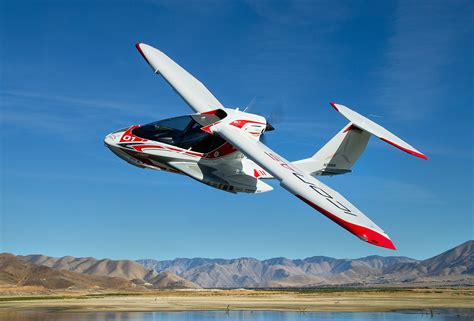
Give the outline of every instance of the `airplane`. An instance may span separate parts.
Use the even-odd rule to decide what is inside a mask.
[[[136,48],[155,73],[161,76],[188,105],[195,112],[192,114],[161,120],[145,125],[135,125],[115,131],[106,136],[104,140],[106,146],[116,155],[134,166],[186,175],[209,186],[231,193],[259,193],[271,191],[273,187],[263,181],[270,179],[278,179],[282,187],[336,223],[364,241],[374,245],[394,250],[395,246],[387,234],[356,207],[340,194],[315,177],[339,175],[351,172],[351,168],[364,151],[371,136],[375,136],[409,154],[424,159],[429,159],[415,148],[376,123],[343,105],[331,102],[331,106],[350,122],[310,158],[290,162],[262,143],[261,138],[264,133],[274,129],[270,123],[262,116],[231,108],[225,107],[203,84],[161,51],[143,43],[137,43]]]

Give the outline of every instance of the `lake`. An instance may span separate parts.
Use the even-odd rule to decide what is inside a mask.
[[[436,309],[431,312],[427,310],[420,310],[389,312],[288,312],[262,311],[231,311],[228,313],[221,311],[198,311],[176,312],[75,312],[53,311],[34,311],[4,312],[0,313],[0,321],[6,321],[123,321],[225,321],[301,321],[318,320],[341,321],[356,321],[360,320],[367,321],[415,321],[422,320],[426,321],[435,320],[441,321],[446,320],[471,321],[474,320],[474,309]]]

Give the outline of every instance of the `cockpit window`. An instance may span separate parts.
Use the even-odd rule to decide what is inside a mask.
[[[190,116],[182,116],[159,121],[138,127],[132,130],[133,134],[141,138],[161,142],[179,147],[185,149],[203,153],[209,152],[215,149],[225,143],[225,140],[217,136],[212,135],[201,130],[202,126],[198,123]]]
[[[183,131],[189,126],[193,119],[189,116],[180,116],[182,117],[177,117],[169,119],[167,119],[153,123],[154,126],[158,126],[163,128],[167,128],[177,130]]]

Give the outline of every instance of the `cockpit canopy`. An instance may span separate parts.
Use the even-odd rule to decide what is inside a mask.
[[[161,142],[188,150],[190,150],[202,153],[207,153],[223,145],[226,141],[218,136],[212,135],[200,129],[209,121],[205,121],[206,116],[196,115],[190,116],[181,116],[158,121],[132,129],[132,134],[141,138]]]

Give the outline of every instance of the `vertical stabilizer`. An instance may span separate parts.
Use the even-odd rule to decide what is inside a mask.
[[[351,123],[349,123],[318,151],[310,158],[292,162],[297,166],[310,174],[315,176],[324,175],[336,175],[350,172],[352,167],[366,148],[368,142],[371,134],[358,128]]]

